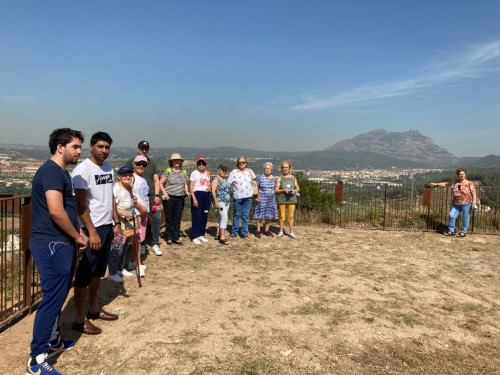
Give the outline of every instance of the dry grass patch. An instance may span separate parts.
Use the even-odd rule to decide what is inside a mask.
[[[434,233],[363,231],[337,229],[331,227],[297,226],[298,241],[289,238],[235,239],[227,246],[220,245],[208,234],[209,242],[198,247],[186,240],[183,246],[163,246],[163,257],[150,256],[143,288],[138,289],[135,278],[127,279],[123,287],[103,280],[102,300],[108,310],[124,312],[117,322],[96,322],[104,331],[98,336],[77,336],[70,328],[73,316],[72,292],[62,317],[62,328],[66,337],[78,340],[75,349],[60,356],[54,366],[63,373],[90,375],[166,374],[179,375],[244,375],[417,374],[496,374],[499,368],[500,325],[498,321],[500,293],[500,237],[471,235],[464,239],[449,239]],[[0,334],[0,339],[6,349],[0,356],[0,374],[22,373],[29,353],[33,315]]]

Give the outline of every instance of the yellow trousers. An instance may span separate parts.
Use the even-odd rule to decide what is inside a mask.
[[[284,203],[278,205],[279,213],[279,219],[280,223],[285,221],[285,216],[287,210],[287,216],[289,224],[294,222],[294,213],[296,204],[294,203]]]

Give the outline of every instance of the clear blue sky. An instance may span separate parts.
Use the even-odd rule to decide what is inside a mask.
[[[210,0],[184,1],[52,1],[0,0],[0,109],[1,143],[46,144],[49,132],[54,128],[66,126],[82,130],[88,137],[96,130],[108,131],[119,146],[135,146],[140,139],[148,139],[153,147],[193,146],[202,147],[234,146],[262,150],[321,150],[339,141],[378,128],[394,131],[417,129],[457,156],[481,156],[500,153],[500,0],[378,1]]]

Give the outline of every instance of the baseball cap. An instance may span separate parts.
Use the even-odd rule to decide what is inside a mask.
[[[149,149],[150,147],[148,142],[144,140],[142,142],[141,140],[138,144],[138,148],[147,148]]]
[[[206,165],[206,158],[202,156],[201,156],[197,158],[197,162],[202,161],[204,161]]]
[[[139,155],[135,157],[134,162],[135,163],[141,162],[145,162],[148,163],[148,159],[145,156]]]
[[[120,175],[127,173],[133,173],[133,169],[126,166],[121,166],[123,167],[120,167],[117,173]]]

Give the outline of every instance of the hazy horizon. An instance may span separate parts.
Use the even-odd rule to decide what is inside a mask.
[[[97,130],[108,131],[115,141],[114,146],[135,147],[140,139],[149,139],[153,148],[193,147],[198,148],[234,147],[265,151],[320,151],[340,141],[379,128],[399,132],[417,130],[457,157],[499,154],[500,22],[500,2],[475,2],[454,0],[407,2],[395,1],[308,1],[288,0],[240,2],[218,0],[121,2],[67,2],[59,0],[36,2],[22,0],[14,2],[0,2],[0,125],[2,129],[2,143],[44,145],[50,131],[61,126],[82,130],[88,137]]]

